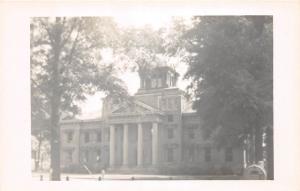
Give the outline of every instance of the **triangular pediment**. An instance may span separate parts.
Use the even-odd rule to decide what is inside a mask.
[[[128,104],[128,103],[120,105],[120,106],[115,109],[112,113],[113,114],[144,114],[155,113],[159,113],[161,112],[157,109],[142,102],[138,101],[134,101],[133,103]]]

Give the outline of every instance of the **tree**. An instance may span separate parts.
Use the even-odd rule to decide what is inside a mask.
[[[187,49],[190,53],[189,67],[185,77],[191,79],[192,81],[188,88],[189,97],[194,101],[193,105],[204,120],[204,132],[219,146],[242,145],[247,138],[250,138],[251,148],[253,148],[252,159],[252,164],[262,159],[262,135],[264,127],[273,127],[273,52],[272,17],[262,16],[250,16],[220,17],[213,16],[209,17],[194,17],[194,27],[188,31],[183,37],[188,43]]]
[[[32,170],[39,171],[49,169],[50,159],[50,148],[49,139],[41,137],[42,136],[38,135],[36,136],[31,136],[32,155],[34,160],[34,169]],[[43,134],[43,131],[40,131],[41,134]]]
[[[99,64],[101,57],[100,50],[105,47],[110,47],[114,48],[114,42],[118,34],[116,25],[111,18],[102,17],[100,18],[87,17],[79,18],[65,18],[57,17],[55,18],[33,18],[31,21],[31,72],[32,112],[33,128],[37,123],[34,121],[49,121],[51,153],[51,180],[60,180],[60,134],[59,121],[64,117],[69,116],[73,116],[80,112],[77,102],[86,99],[86,95],[95,93],[97,91],[102,91],[113,96],[127,98],[127,90],[123,82],[114,76],[115,68],[111,65],[103,65]]]

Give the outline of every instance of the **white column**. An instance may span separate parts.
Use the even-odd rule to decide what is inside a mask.
[[[152,132],[151,130],[152,136],[152,165],[157,165],[158,151],[158,125],[155,121],[153,124],[152,122]]]
[[[138,123],[138,133],[137,148],[137,164],[138,166],[142,166],[143,162],[143,133],[142,124],[140,123]]]
[[[124,124],[123,129],[123,166],[127,166],[128,164],[128,125],[126,124]]]
[[[110,167],[113,167],[115,163],[115,128],[114,126],[110,126],[110,150],[109,148],[110,154],[109,161]]]

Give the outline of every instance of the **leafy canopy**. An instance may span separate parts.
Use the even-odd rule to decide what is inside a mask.
[[[180,48],[179,44],[181,44],[180,37],[187,28],[185,21],[189,19],[186,18],[174,17],[173,16],[171,24],[157,29],[151,28],[153,27],[147,25],[141,28],[133,28],[135,27],[123,28],[120,32],[120,47],[115,53],[115,57],[118,58],[117,63],[121,64],[123,68],[128,69],[132,71],[136,71],[142,76],[148,75],[150,70],[158,66],[168,66],[173,68],[173,69],[177,67],[180,62],[184,62],[186,57],[186,51]]]
[[[115,76],[116,72],[114,66],[101,63],[101,49],[109,47],[114,48],[119,45],[117,39],[118,35],[118,30],[116,25],[111,18],[105,17],[98,18],[88,17],[78,17],[74,18],[33,18],[31,22],[31,78],[32,124],[40,127],[42,123],[47,124],[47,120],[51,117],[51,97],[55,91],[59,99],[59,110],[60,116],[73,116],[81,111],[77,103],[86,99],[86,94],[93,94],[98,91],[103,91],[108,94],[118,97],[127,97],[127,90],[125,84]],[[54,76],[55,66],[58,70],[58,76]]]
[[[246,17],[230,16],[221,17],[213,16],[208,17],[194,17],[194,27],[187,32],[183,37],[188,43],[186,47],[190,53],[189,67],[185,77],[192,80],[191,84],[188,87],[188,93],[190,97],[194,102],[193,106],[199,113],[204,121],[205,137],[213,138],[218,145],[224,145],[228,144],[239,143],[245,135],[250,133],[255,129],[272,124],[273,100],[273,81],[272,26],[272,18],[263,16]]]

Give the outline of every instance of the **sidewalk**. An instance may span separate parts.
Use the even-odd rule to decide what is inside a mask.
[[[233,175],[194,175],[196,176],[188,175],[155,175],[133,174],[106,174],[102,180],[131,180],[129,181],[136,180],[236,180],[241,179],[241,177]],[[101,174],[61,174],[61,181],[65,181],[68,176],[70,181],[76,180],[89,181],[98,181],[98,178],[101,177]],[[49,174],[45,173],[34,173],[33,171],[32,175],[33,179],[39,181],[41,175],[43,176],[43,180],[45,181],[49,180]]]

